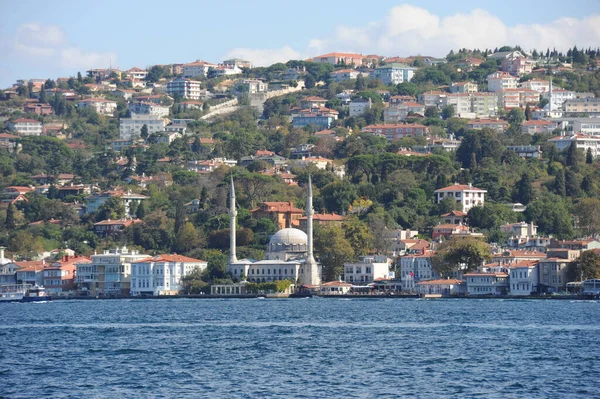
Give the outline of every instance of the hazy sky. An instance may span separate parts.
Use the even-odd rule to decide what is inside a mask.
[[[317,1],[289,2],[260,0],[198,1],[179,0],[174,2],[105,0],[99,2],[64,0],[52,1],[0,0],[0,88],[7,87],[20,78],[52,78],[75,75],[77,71],[111,66],[128,69],[134,66],[143,67],[158,63],[184,63],[199,59],[217,63],[229,57],[235,56],[251,60],[255,66],[269,65],[275,62],[306,58],[332,51],[347,51],[388,56],[417,54],[443,56],[451,49],[495,47],[518,44],[527,49],[553,47],[563,49],[575,45],[582,47],[600,47],[600,0],[540,1],[501,1],[491,2],[464,0],[451,2],[434,0],[403,2],[386,0],[372,1]]]

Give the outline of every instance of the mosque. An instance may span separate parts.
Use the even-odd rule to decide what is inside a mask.
[[[264,260],[237,259],[236,252],[236,223],[237,215],[235,195],[235,189],[232,177],[230,189],[230,255],[227,267],[234,280],[245,280],[253,282],[269,282],[288,279],[298,285],[309,286],[320,286],[321,266],[314,260],[313,247],[313,229],[312,184],[309,176],[306,208],[305,212],[307,217],[306,233],[296,228],[284,228],[273,235],[268,244]]]

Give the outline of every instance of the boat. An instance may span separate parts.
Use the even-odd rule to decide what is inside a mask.
[[[33,302],[50,301],[51,297],[45,293],[45,287],[35,285],[35,286],[29,288],[21,300],[21,302]]]
[[[26,294],[28,288],[31,287],[29,284],[12,284],[8,285],[0,285],[0,302],[20,302]]]

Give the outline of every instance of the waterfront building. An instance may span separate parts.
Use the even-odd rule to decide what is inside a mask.
[[[177,295],[181,289],[182,278],[187,275],[197,270],[202,271],[207,268],[207,262],[205,261],[175,254],[163,254],[136,261],[131,264],[131,296],[146,295],[151,295],[155,296],[164,295]]]
[[[137,251],[123,247],[110,250],[106,250],[101,254],[95,254],[91,256],[91,262],[84,262],[76,263],[76,282],[79,295],[99,296],[120,295],[130,295],[131,269],[131,264],[136,261],[149,258],[148,254],[141,254]]]
[[[75,291],[76,287],[75,280],[76,268],[75,264],[77,263],[82,264],[89,263],[91,259],[81,256],[71,256],[65,255],[60,260],[45,266],[43,270],[43,285],[45,288],[48,295],[55,296],[59,296],[66,295]]]
[[[507,295],[509,286],[508,279],[508,274],[502,272],[486,273],[475,272],[463,274],[466,281],[468,295],[472,296],[483,295]]]
[[[280,230],[272,236],[268,244],[264,260],[237,259],[236,248],[236,226],[237,213],[235,197],[235,188],[232,178],[230,188],[230,256],[227,267],[234,280],[246,280],[254,282],[265,282],[281,280],[290,280],[297,284],[305,286],[316,286],[320,285],[321,268],[314,259],[313,250],[313,219],[314,211],[312,205],[312,184],[309,176],[306,208],[305,212],[307,217],[306,233],[296,228],[288,227]]]
[[[436,280],[431,280],[418,282],[416,285],[417,291],[420,295],[429,295],[452,296],[464,295],[466,292],[466,285],[464,281],[456,279],[438,279]]]
[[[359,256],[359,262],[353,263],[344,263],[344,274],[343,279],[346,283],[363,284],[371,283],[378,279],[385,279],[390,278],[390,266],[391,260],[384,255]]]
[[[428,251],[426,250],[421,253],[407,255],[400,258],[400,277],[403,291],[416,291],[416,284],[423,281],[439,278],[439,275],[432,266],[431,257],[436,253],[433,251]]]
[[[344,295],[348,293],[352,287],[351,283],[340,281],[334,281],[330,282],[324,283],[320,285],[320,293],[326,295]]]
[[[522,260],[510,266],[510,287],[509,292],[511,296],[527,296],[537,292],[539,281],[539,260]]]

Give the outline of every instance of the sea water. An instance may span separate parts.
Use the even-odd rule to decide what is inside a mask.
[[[308,299],[173,299],[57,301],[40,304],[0,304],[0,397],[13,398],[410,398],[497,398],[600,397],[600,303],[593,301],[534,300],[359,299],[312,298]]]

